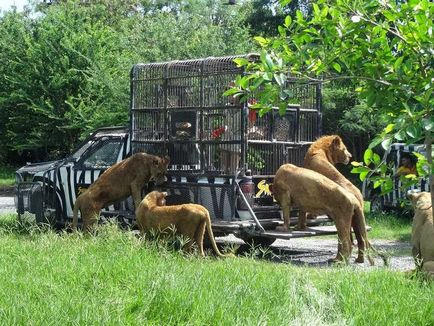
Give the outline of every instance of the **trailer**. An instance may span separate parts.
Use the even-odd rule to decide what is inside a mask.
[[[223,96],[224,91],[233,86],[236,77],[247,73],[234,63],[234,59],[241,57],[251,60],[257,59],[256,55],[243,55],[134,65],[131,70],[130,125],[125,128],[120,127],[106,128],[96,131],[69,157],[59,161],[40,164],[30,164],[17,171],[16,202],[18,214],[33,213],[38,222],[47,222],[62,226],[71,220],[73,203],[80,192],[84,190],[108,167],[134,153],[141,152],[170,157],[167,186],[167,205],[192,202],[203,205],[209,210],[215,235],[234,234],[247,242],[270,244],[277,238],[286,239],[335,233],[334,227],[317,226],[330,221],[326,216],[311,221],[311,227],[305,231],[278,232],[274,229],[282,223],[280,207],[272,197],[272,184],[275,172],[284,162],[301,166],[306,152],[311,143],[321,135],[321,84],[316,82],[301,82],[293,78],[288,78],[287,89],[292,92],[294,100],[282,116],[275,108],[261,117],[250,106],[254,98],[244,103],[231,96]],[[116,216],[122,225],[131,225],[134,221],[134,209],[131,197],[123,201],[105,208],[101,213],[102,218]],[[295,209],[291,223],[296,225],[297,219]],[[151,189],[144,188],[144,194]]]

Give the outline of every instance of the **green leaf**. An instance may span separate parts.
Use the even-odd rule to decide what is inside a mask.
[[[369,148],[366,151],[365,149],[364,156],[364,162],[367,166],[368,165],[371,163],[373,155],[373,150]]]
[[[393,129],[395,125],[396,124],[389,124],[385,127],[384,131],[386,134],[390,133]]]
[[[273,70],[274,66],[274,64],[272,60],[270,55],[267,52],[265,55],[265,62],[269,69],[269,70]]]
[[[263,79],[266,81],[271,81],[273,77],[273,74],[270,72],[265,72],[263,76]]]
[[[426,131],[434,131],[434,118],[432,117],[430,118],[424,118],[422,122],[423,122],[423,126]]]
[[[367,98],[367,105],[370,107],[372,107],[376,100],[376,95],[375,93],[371,91],[368,95]]]
[[[240,67],[247,65],[250,62],[247,59],[243,58],[237,58],[233,60],[239,68]]]
[[[321,13],[321,12],[318,5],[315,3],[313,3],[313,8],[315,15],[320,15]]]
[[[230,89],[229,89],[223,93],[223,96],[230,96],[236,94],[240,92],[240,90],[236,88],[232,88]]]
[[[382,180],[378,180],[374,182],[373,187],[375,189],[379,187],[384,182]]]
[[[375,165],[379,165],[381,162],[381,160],[380,155],[379,155],[375,153],[373,155],[372,161],[373,161]]]
[[[395,61],[394,66],[395,71],[398,71],[402,64],[404,58],[403,56],[399,56],[401,57],[397,57],[399,58]]]
[[[321,17],[325,18],[326,16],[327,18],[328,12],[328,7],[324,5],[324,6],[321,10]]]
[[[392,179],[386,179],[385,182],[382,183],[381,188],[381,194],[383,195],[389,193],[393,188],[393,183]]]
[[[387,150],[391,148],[390,147],[392,143],[392,138],[388,138],[384,139],[381,143],[381,144],[383,148],[383,149]]]
[[[417,139],[421,137],[421,131],[418,125],[410,125],[406,130],[407,135],[414,139]]]
[[[275,79],[279,86],[284,86],[284,85],[286,81],[286,75],[282,73],[275,73],[274,75],[274,79]]]
[[[352,166],[357,167],[362,165],[362,163],[356,161],[352,161],[351,164]]]
[[[369,148],[374,148],[380,144],[382,143],[383,139],[383,138],[379,136],[375,138],[374,138],[369,145]]]
[[[335,70],[339,73],[341,72],[341,67],[339,63],[336,62],[335,61],[332,65]]]
[[[357,173],[370,172],[370,169],[368,167],[362,166],[358,166],[360,167],[356,167],[351,170],[351,173]]]
[[[370,171],[363,171],[365,172],[361,172],[359,175],[360,180],[363,181],[365,180],[369,172]]]
[[[292,17],[289,15],[288,14],[285,18],[284,25],[285,27],[289,27],[291,25],[292,21]]]
[[[265,38],[260,36],[256,36],[255,38],[254,36],[254,40],[258,42],[261,47],[265,47],[269,42],[269,40]]]

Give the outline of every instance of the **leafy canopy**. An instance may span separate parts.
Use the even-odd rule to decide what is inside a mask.
[[[425,169],[420,171],[431,176],[432,166],[432,158],[431,147],[434,128],[434,99],[433,95],[434,71],[434,50],[433,33],[434,3],[425,0],[417,1],[413,0],[403,3],[394,1],[336,0],[321,0],[313,3],[311,16],[307,19],[301,11],[297,11],[296,17],[286,16],[282,25],[278,27],[279,36],[274,38],[255,37],[262,48],[260,59],[256,62],[239,61],[238,64],[245,66],[250,73],[238,80],[239,94],[244,99],[248,93],[255,92],[258,99],[256,107],[263,114],[276,105],[283,112],[292,95],[285,91],[286,83],[292,80],[291,76],[307,80],[331,81],[336,80],[356,80],[359,84],[358,91],[360,95],[373,110],[376,115],[385,114],[390,122],[371,144],[370,149],[381,143],[387,149],[394,139],[411,143],[425,141],[426,151]],[[354,172],[361,173],[362,180],[369,174],[365,171],[376,171],[385,176],[385,169],[380,167],[382,163],[370,150],[366,154],[366,160],[373,168],[358,166]],[[291,1],[280,0],[282,7]],[[379,181],[378,185],[387,187],[387,183]]]

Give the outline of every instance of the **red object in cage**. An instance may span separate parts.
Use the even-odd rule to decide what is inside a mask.
[[[221,136],[225,131],[225,126],[221,126],[223,127],[220,127],[212,131],[211,136],[212,139],[215,139]]]

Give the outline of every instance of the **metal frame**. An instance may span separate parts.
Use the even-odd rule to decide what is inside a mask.
[[[171,190],[175,193],[178,188],[199,187],[212,187],[228,189],[233,192],[233,198],[239,197],[246,204],[257,231],[264,232],[263,220],[267,215],[260,211],[264,204],[260,202],[250,203],[242,192],[239,184],[251,169],[254,181],[266,178],[272,179],[275,172],[281,164],[288,162],[301,165],[308,146],[321,135],[321,83],[303,83],[293,78],[288,78],[287,87],[292,89],[295,101],[281,117],[275,108],[261,118],[256,117],[257,113],[250,109],[248,103],[242,103],[234,97],[223,97],[224,91],[230,87],[237,75],[242,75],[246,72],[232,61],[239,56],[231,56],[216,58],[212,57],[195,60],[176,61],[134,65],[131,71],[131,92],[130,119],[131,145],[133,153],[142,151],[156,155],[169,155],[171,162],[169,169],[169,199]],[[214,223],[236,221],[240,222],[236,211],[229,217],[216,215],[212,207],[208,207]],[[267,212],[281,210],[272,200],[267,203]],[[232,158],[227,153],[239,153],[239,163],[237,157]],[[184,202],[191,201],[191,194],[185,194]],[[249,60],[255,60],[256,55],[243,55]],[[182,203],[184,199],[180,198],[172,204]],[[182,149],[189,155],[183,156]],[[223,158],[226,154],[230,158]]]

